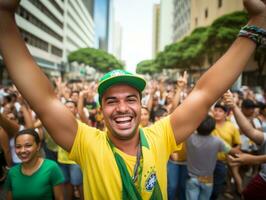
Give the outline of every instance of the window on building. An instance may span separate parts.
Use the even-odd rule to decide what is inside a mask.
[[[52,0],[49,0],[52,5],[63,15],[64,14],[64,10],[58,5],[56,1]]]
[[[48,52],[48,43],[37,37],[26,31],[22,29],[20,29],[21,34],[25,42],[28,44],[41,49]]]
[[[222,0],[218,0],[218,8],[221,8],[223,3],[223,1]]]
[[[57,56],[62,57],[63,51],[60,49],[54,46],[53,45],[51,50],[52,54],[56,55]]]
[[[49,34],[55,38],[61,41],[63,41],[63,37],[62,36],[58,34],[45,24],[38,19],[33,15],[27,11],[27,10],[20,6],[19,6],[16,12],[22,17],[36,26],[41,29],[45,32]]]
[[[44,14],[48,17],[61,28],[63,28],[63,23],[55,17],[55,15],[49,10],[44,6],[42,2],[34,0],[28,0]]]
[[[198,24],[198,18],[196,16],[195,21],[195,25],[197,28]]]
[[[208,8],[206,8],[205,11],[205,18],[208,18]]]

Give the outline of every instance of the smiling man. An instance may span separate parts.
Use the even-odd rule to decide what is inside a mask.
[[[122,70],[109,72],[100,81],[98,90],[101,107],[107,127],[107,131],[103,132],[79,122],[75,118],[71,113],[57,98],[48,80],[38,67],[29,53],[16,25],[14,18],[14,12],[18,4],[16,0],[0,0],[0,50],[10,76],[21,93],[40,118],[50,134],[58,144],[70,153],[70,158],[80,164],[83,174],[85,199],[167,199],[166,174],[166,164],[171,153],[176,150],[178,144],[185,140],[198,126],[206,115],[210,106],[232,85],[244,68],[257,45],[265,41],[266,15],[266,8],[265,1],[259,0],[244,0],[245,6],[250,15],[250,20],[247,26],[242,29],[239,36],[223,57],[216,62],[200,79],[190,94],[181,105],[176,108],[169,116],[162,119],[149,127],[143,129],[139,128],[141,111],[141,93],[145,86],[145,81],[138,76]]]

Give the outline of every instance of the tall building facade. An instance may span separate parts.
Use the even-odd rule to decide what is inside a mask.
[[[173,7],[174,5],[173,22],[173,41],[177,41],[180,37],[181,38],[189,32],[191,27],[191,0],[174,0]]]
[[[160,38],[160,28],[159,30],[160,24],[160,4],[154,4],[153,9],[153,30],[152,35],[153,33],[152,40],[152,57],[155,58],[157,53],[159,52]]]
[[[110,17],[112,10],[112,5],[113,1],[111,0],[95,0],[94,3],[94,14],[93,16],[95,24],[96,42],[96,47],[97,47],[106,51],[108,51],[109,40],[110,22]]]
[[[93,1],[89,0],[78,1],[66,0],[28,0],[26,1],[21,1],[16,13],[15,17],[22,36],[25,41],[30,52],[38,64],[47,75],[59,75],[61,71],[65,71],[65,64],[67,60],[67,55],[72,51],[85,47],[90,47],[94,46],[95,42],[94,22],[93,21],[89,9]]]
[[[243,5],[242,0],[236,0],[232,1],[224,0],[191,0],[191,17],[190,21],[191,21],[190,31],[191,31],[198,27],[210,25],[214,20],[223,15],[236,11],[242,10],[244,9]]]
[[[108,45],[108,52],[113,55],[119,60],[122,61],[121,59],[122,51],[122,44],[123,32],[123,28],[121,24],[115,19],[115,14],[114,1],[112,0],[110,0],[109,15],[109,26]]]
[[[236,0],[232,1],[226,0],[174,0],[174,4],[173,37],[174,41],[180,40],[185,36],[190,34],[195,28],[210,25],[214,20],[223,15],[236,11],[243,10],[242,0]]]
[[[108,44],[110,44],[109,53],[113,55],[119,60],[121,60],[122,52],[122,46],[123,30],[121,24],[117,21],[113,23],[112,31],[109,38],[112,41]]]
[[[173,7],[173,0],[161,0],[160,5],[160,26],[159,30],[160,34],[159,46],[159,50],[162,51],[166,45],[167,45],[173,42],[172,36],[173,28],[173,16],[174,12]]]

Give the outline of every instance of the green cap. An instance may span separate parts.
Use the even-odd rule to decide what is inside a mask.
[[[141,77],[137,75],[124,70],[114,70],[105,74],[99,81],[98,90],[99,98],[99,102],[101,105],[101,100],[104,93],[107,89],[114,85],[119,84],[124,84],[129,85],[135,88],[141,93],[144,89],[146,85],[146,81]]]

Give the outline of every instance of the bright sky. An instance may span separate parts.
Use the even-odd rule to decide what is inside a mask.
[[[134,72],[138,63],[143,60],[151,59],[152,53],[152,30],[153,4],[161,2],[158,0],[114,0],[115,16],[116,21],[120,22],[123,30],[122,37],[122,58],[126,63],[126,69],[130,71]]]

